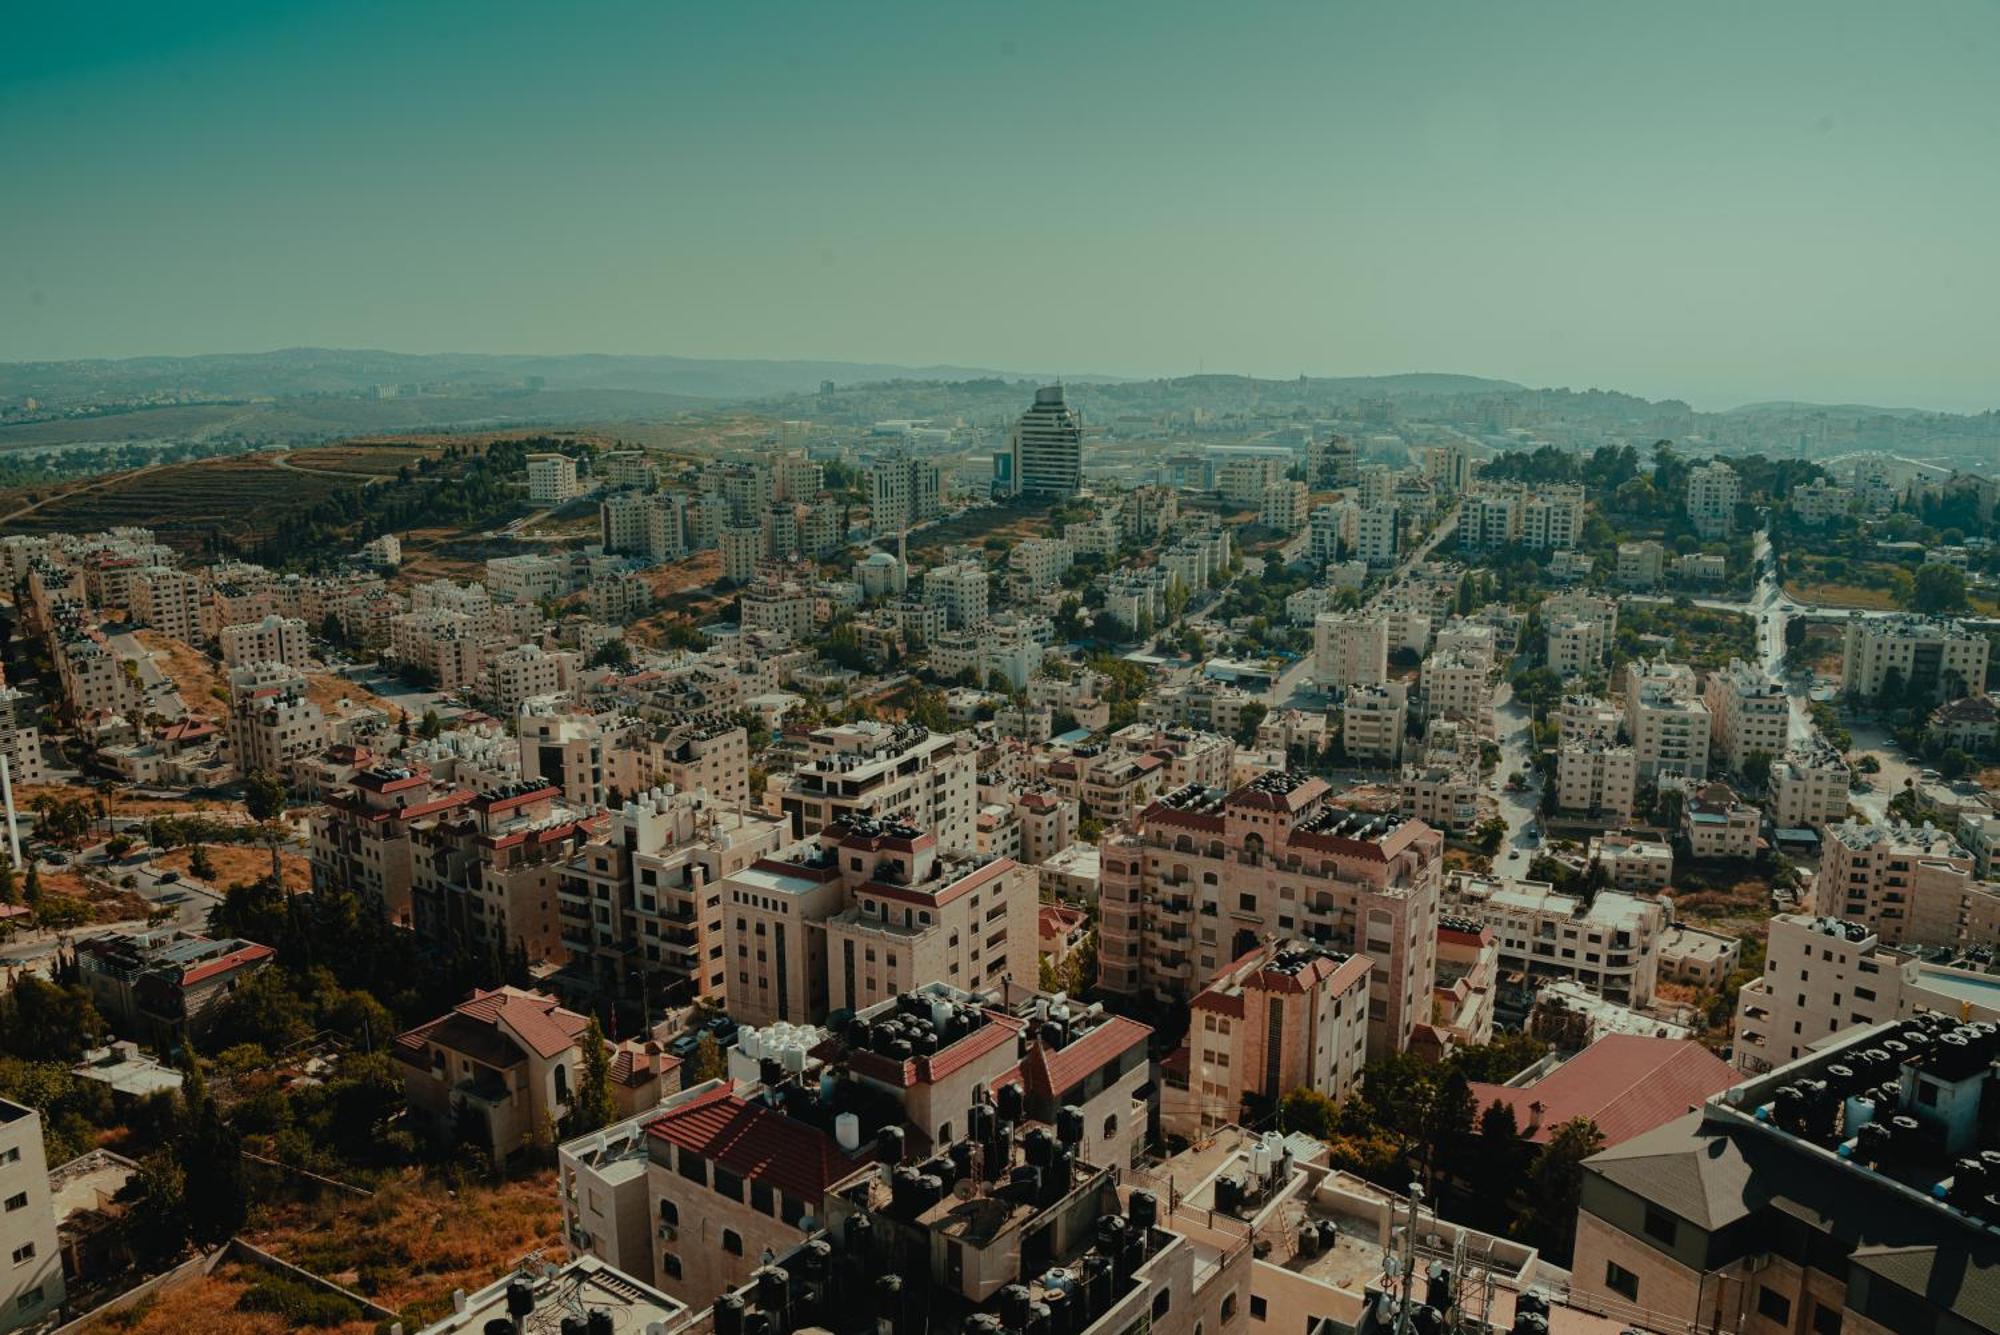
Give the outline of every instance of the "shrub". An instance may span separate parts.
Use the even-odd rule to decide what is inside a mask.
[[[361,1313],[353,1302],[336,1294],[321,1290],[287,1276],[271,1275],[260,1279],[244,1292],[238,1303],[239,1310],[273,1313],[284,1318],[295,1327],[335,1327],[358,1319]]]

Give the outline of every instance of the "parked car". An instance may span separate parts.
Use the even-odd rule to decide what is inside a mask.
[[[176,871],[169,870],[160,874],[157,878],[158,883],[163,884],[172,884],[176,883],[181,879],[181,875]]]

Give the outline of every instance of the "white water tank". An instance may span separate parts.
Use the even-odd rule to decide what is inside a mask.
[[[859,1149],[861,1138],[860,1120],[855,1113],[844,1112],[837,1115],[835,1122],[836,1141],[842,1150],[851,1153]]]

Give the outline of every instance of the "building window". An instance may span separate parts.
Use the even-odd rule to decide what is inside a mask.
[[[1267,1307],[1265,1298],[1253,1294],[1250,1299],[1250,1314],[1252,1319],[1259,1322],[1266,1320]]]
[[[1103,1138],[1109,1139],[1117,1135],[1118,1129],[1118,1120],[1116,1114],[1106,1116],[1103,1126]]]
[[[29,1242],[15,1249],[12,1254],[14,1264],[18,1265],[34,1258],[36,1249],[34,1243]]]
[[[1225,1324],[1234,1318],[1237,1304],[1236,1294],[1232,1292],[1224,1296],[1220,1309],[1220,1318]]]
[[[1155,1295],[1152,1306],[1152,1316],[1155,1321],[1162,1319],[1168,1313],[1171,1303],[1171,1291],[1167,1289],[1162,1289]]]
[[[1782,1324],[1788,1323],[1790,1318],[1791,1300],[1767,1286],[1759,1285],[1757,1308],[1760,1317]]]
[[[1607,1262],[1605,1281],[1607,1287],[1630,1301],[1636,1302],[1638,1298],[1639,1284],[1637,1275],[1623,1268],[1615,1262]]]
[[[38,1306],[44,1301],[45,1294],[43,1286],[38,1285],[21,1293],[17,1300],[18,1310],[26,1311]]]
[[[674,1225],[679,1224],[679,1215],[676,1203],[663,1197],[660,1201],[659,1210],[660,1223]]]
[[[723,1250],[732,1255],[741,1256],[743,1252],[743,1244],[740,1235],[734,1230],[724,1228],[721,1237]]]
[[[27,1193],[21,1192],[7,1198],[5,1202],[5,1211],[12,1212],[24,1208],[27,1204],[28,1198]]]
[[[673,1253],[669,1252],[663,1254],[663,1270],[666,1276],[671,1279],[678,1279],[682,1277],[682,1264],[679,1257]]]
[[[1644,1230],[1649,1236],[1670,1246],[1674,1244],[1676,1236],[1676,1219],[1671,1215],[1648,1203],[1645,1211]]]
[[[1841,1335],[1843,1314],[1839,1308],[1816,1303],[1814,1310],[1812,1324],[1813,1335]]]

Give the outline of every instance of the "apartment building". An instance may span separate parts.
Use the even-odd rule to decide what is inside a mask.
[[[482,658],[481,645],[490,633],[481,615],[439,608],[402,613],[391,618],[389,637],[391,655],[396,661],[423,674],[439,691],[454,691],[477,683]]]
[[[573,687],[577,669],[577,655],[567,651],[552,651],[530,641],[493,654],[484,665],[483,697],[498,716],[505,718],[517,714],[526,701],[563,694]]]
[[[1596,675],[1602,671],[1615,640],[1617,613],[1615,600],[1584,593],[1552,595],[1544,601],[1542,612],[1548,667],[1563,675]]]
[[[1341,1101],[1358,1088],[1367,1051],[1370,960],[1296,939],[1259,947],[1220,971],[1189,1003],[1189,1029],[1180,1051],[1163,1063],[1167,1072],[1160,1119],[1164,1132],[1195,1139],[1241,1119],[1248,1099],[1272,1102],[1297,1089],[1311,1089]]]
[[[1986,1280],[2000,1264],[1985,1202],[1986,1178],[1971,1168],[1993,1144],[1989,1080],[1994,1033],[1941,1015],[1864,1027],[1700,1103],[1697,1111],[1585,1160],[1571,1279],[1579,1300],[1647,1314],[1645,1324],[1661,1328],[1892,1335],[1921,1331],[2000,1330],[2000,1309]]]
[[[1403,682],[1389,681],[1349,689],[1342,698],[1341,711],[1344,746],[1350,759],[1366,764],[1397,766],[1402,762],[1408,725],[1407,687]]]
[[[948,852],[975,848],[975,819],[977,804],[977,756],[969,734],[932,734],[920,726],[865,721],[817,729],[806,739],[807,754],[779,790],[779,808],[790,821],[793,837],[809,836],[849,816],[896,819],[931,832]]]
[[[0,754],[5,756],[10,780],[14,785],[37,784],[46,781],[47,774],[34,700],[17,687],[0,688]]]
[[[1637,786],[1638,761],[1634,748],[1592,735],[1574,741],[1565,736],[1559,744],[1557,770],[1557,808],[1562,814],[1589,818],[1616,826],[1632,820]]]
[[[1565,695],[1558,708],[1557,719],[1559,736],[1565,741],[1580,741],[1592,738],[1608,741],[1616,741],[1621,731],[1622,715],[1618,709],[1597,696],[1581,693]]]
[[[1662,581],[1665,571],[1666,549],[1658,542],[1650,539],[1634,542],[1622,542],[1617,546],[1615,579],[1618,584],[1626,588],[1647,589],[1655,587]]]
[[[1520,484],[1481,484],[1461,504],[1458,532],[1460,550],[1478,554],[1516,543],[1541,550],[1567,550],[1575,547],[1581,536],[1586,507],[1583,487],[1561,484],[1534,491]]]
[[[805,643],[811,639],[815,626],[813,597],[807,588],[795,581],[759,579],[752,583],[739,597],[741,624],[745,632],[760,632],[770,635],[786,644]]]
[[[1757,808],[1741,801],[1726,783],[1714,781],[1690,789],[1682,808],[1681,832],[1688,845],[1690,855],[1696,859],[1747,859],[1755,856],[1762,844],[1760,835],[1762,816]]]
[[[769,555],[766,530],[761,526],[727,525],[720,530],[717,543],[721,554],[721,573],[724,580],[740,585],[749,583],[756,576],[759,564]]]
[[[1780,830],[1810,829],[1846,820],[1852,773],[1843,756],[1813,729],[1801,745],[1795,746],[1773,764],[1769,784],[1769,804],[1774,824]]]
[[[1671,885],[1673,854],[1671,846],[1664,842],[1635,835],[1609,832],[1591,838],[1588,845],[1589,858],[1592,864],[1602,869],[1609,884],[1620,890],[1642,893],[1665,893]]]
[[[1736,506],[1741,498],[1740,480],[1734,470],[1717,458],[1688,470],[1685,503],[1686,515],[1703,538],[1726,538],[1733,532]]]
[[[1740,659],[1732,659],[1726,668],[1708,675],[1704,697],[1711,716],[1711,757],[1732,772],[1741,773],[1747,757],[1760,753],[1772,761],[1787,754],[1790,742],[1790,705],[1782,685],[1764,670]]]
[[[414,850],[411,831],[473,801],[473,792],[433,782],[430,771],[421,765],[382,764],[358,771],[347,784],[328,794],[322,806],[311,817],[311,863],[313,888],[317,891],[349,890],[368,897],[380,906],[390,922],[408,927],[411,921]]]
[[[1190,998],[1223,966],[1257,948],[1268,937],[1296,937],[1370,959],[1368,1054],[1379,1056],[1408,1049],[1416,1025],[1426,1020],[1435,972],[1436,928],[1443,862],[1443,834],[1421,822],[1333,807],[1328,783],[1316,778],[1271,771],[1228,793],[1192,786],[1167,794],[1147,807],[1131,831],[1101,840],[1100,987],[1110,992]]]
[[[1399,811],[1406,819],[1418,820],[1447,833],[1462,834],[1471,830],[1477,822],[1484,783],[1477,770],[1461,764],[1426,761],[1422,764],[1404,766],[1398,789]]]
[[[987,571],[978,561],[952,561],[924,572],[922,600],[927,604],[943,609],[949,629],[976,629],[987,620],[990,583]]]
[[[870,464],[870,528],[877,535],[901,532],[942,514],[942,491],[939,465],[935,460],[898,449],[877,458]]]
[[[603,838],[610,820],[603,812],[569,803],[558,788],[535,778],[472,794],[472,798],[413,828],[412,927],[426,941],[455,944],[502,959],[523,952],[528,960],[562,963],[566,958],[558,909],[558,885],[562,868],[580,849]]]
[[[1972,946],[2000,941],[2000,886],[1975,879],[1973,858],[1951,835],[1926,824],[1918,828],[1906,824],[1870,825],[1846,821],[1822,827],[1822,862],[1813,886],[1815,912],[1864,924],[1889,946]]]
[[[1742,952],[1742,939],[1732,935],[1706,931],[1678,923],[1670,925],[1661,939],[1659,954],[1660,979],[1718,991],[1725,986],[1727,978],[1736,968]]]
[[[1658,900],[1602,890],[1586,905],[1580,898],[1556,893],[1550,883],[1458,871],[1451,876],[1447,893],[1455,912],[1476,918],[1494,931],[1502,970],[1522,973],[1531,980],[1573,980],[1606,999],[1641,1010],[1652,1003],[1658,976],[1657,946],[1666,926],[1665,908]]]
[[[1314,680],[1317,685],[1342,689],[1379,683],[1387,679],[1388,636],[1386,623],[1379,614],[1358,612],[1322,613],[1315,619]]]
[[[276,953],[271,947],[241,939],[213,939],[193,933],[171,930],[135,933],[112,932],[77,943],[78,971],[98,1012],[118,1034],[168,1053],[179,1050],[207,1029],[212,1009],[246,980],[272,963]]]
[[[816,836],[723,879],[726,992],[730,1014],[744,1023],[819,1022],[832,1009],[858,1009],[925,982],[941,981],[956,987],[982,989],[1036,976],[1037,880],[1034,871],[1007,858],[978,859],[944,854],[934,834],[906,824],[854,816],[825,827]]]
[[[723,880],[780,849],[786,838],[784,822],[721,803],[704,792],[657,786],[632,796],[611,814],[607,841],[588,845],[561,867],[557,887],[561,937],[569,961],[561,981],[592,998],[626,1002],[650,1015],[705,995],[720,1001],[725,994]]]
[[[2000,1020],[2000,1003],[1983,972],[1884,944],[1878,934],[1864,924],[1814,914],[1778,914],[1769,920],[1764,973],[1739,990],[1733,1030],[1734,1065],[1747,1074],[1757,1074],[1800,1059],[1817,1043],[1848,1029],[1933,1011],[1968,1020]]]
[[[1460,652],[1439,651],[1424,659],[1420,672],[1425,718],[1453,716],[1469,720],[1483,728],[1491,725],[1492,673],[1491,660]]]
[[[236,767],[244,776],[260,771],[289,780],[297,764],[320,754],[333,738],[320,706],[308,697],[305,679],[294,669],[281,662],[256,661],[237,667],[230,674],[230,701],[227,728]]]
[[[1695,674],[1686,665],[1648,659],[1627,664],[1625,711],[1626,732],[1636,756],[1639,782],[1646,782],[1670,775],[1698,781],[1707,778],[1712,727],[1708,707],[1695,696]]]
[[[1024,983],[1038,975],[1038,876],[1035,869],[1003,857],[986,861],[941,858],[934,836],[905,827],[852,825],[837,845],[850,882],[849,907],[825,919],[829,1008],[860,1010],[936,979],[960,988],[989,989],[1011,978]]]
[[[1290,536],[1296,534],[1307,527],[1309,493],[1305,484],[1299,481],[1281,480],[1265,486],[1259,500],[1259,524]]]
[[[612,760],[632,762],[636,770],[619,769],[619,787],[629,790],[666,786],[683,793],[703,793],[723,807],[747,808],[750,804],[748,732],[734,716],[715,712],[680,715],[668,721],[640,725],[624,733],[613,749]]]
[[[1991,645],[1987,638],[1956,621],[1912,615],[1874,618],[1855,616],[1846,624],[1842,656],[1842,690],[1849,695],[1871,699],[1898,682],[1903,696],[1921,694],[1934,702],[1984,693]]]
[[[580,490],[575,460],[564,453],[539,453],[527,456],[526,469],[530,500],[536,504],[546,506],[562,504],[580,494]]]
[[[165,566],[153,566],[139,570],[133,577],[131,593],[132,620],[165,635],[192,645],[205,639],[202,624],[202,582],[194,573]]]
[[[1009,586],[1018,598],[1028,601],[1055,588],[1074,562],[1075,550],[1067,538],[1026,538],[1016,541],[1006,555]]]
[[[1360,508],[1353,516],[1352,555],[1372,568],[1378,569],[1394,565],[1400,548],[1402,516],[1395,507],[1387,505]]]
[[[1804,524],[1821,525],[1834,518],[1845,516],[1853,505],[1855,494],[1852,489],[1841,486],[1823,477],[1792,489],[1787,498],[1792,515]]]
[[[34,1108],[0,1098],[0,1196],[6,1207],[0,1214],[0,1245],[10,1256],[10,1268],[0,1280],[0,1332],[41,1326],[58,1319],[67,1296],[64,1266],[45,1151],[42,1117]]]

